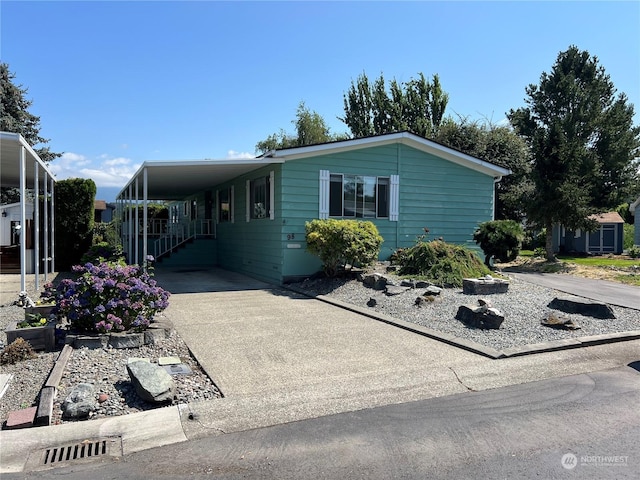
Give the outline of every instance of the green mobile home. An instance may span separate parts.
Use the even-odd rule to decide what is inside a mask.
[[[155,231],[144,218],[127,218],[123,225],[123,239],[130,261],[140,261],[146,253],[160,257],[175,250],[175,245],[191,239],[189,246],[165,261],[179,265],[214,265],[280,284],[308,276],[320,270],[320,261],[305,250],[305,223],[316,218],[345,218],[369,220],[375,223],[384,240],[380,258],[385,260],[398,248],[411,246],[427,227],[431,238],[443,238],[448,242],[477,247],[471,238],[478,223],[493,219],[495,183],[510,171],[407,132],[272,151],[256,159],[232,161],[145,162],[118,197],[122,205],[146,203],[151,200],[169,201],[170,213],[167,223]]]

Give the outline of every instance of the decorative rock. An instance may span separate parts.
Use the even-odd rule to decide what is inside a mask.
[[[144,341],[145,337],[144,333],[137,332],[135,333],[111,333],[108,340],[108,345],[114,348],[120,349],[125,348],[138,348],[144,345]]]
[[[377,273],[371,273],[373,274],[363,275],[362,280],[363,285],[376,290],[384,290],[386,286],[390,283],[388,278],[381,274]]]
[[[165,403],[173,400],[175,393],[175,383],[171,377],[164,368],[157,365],[142,361],[138,361],[127,364],[127,370],[137,393],[140,398],[148,402],[157,403]]]
[[[183,362],[182,361],[179,357],[175,356],[168,356],[164,357],[160,357],[158,360],[158,365],[162,366],[169,365],[175,365],[180,364]]]
[[[127,364],[134,363],[132,362],[139,361],[143,361],[149,363],[150,363],[150,359],[149,358],[141,357],[129,357],[127,360]]]
[[[427,285],[426,290],[423,295],[426,296],[440,295],[443,289],[434,285]],[[416,287],[419,288],[421,287]]]
[[[571,319],[563,318],[557,315],[553,312],[550,312],[547,318],[543,319],[540,323],[544,326],[559,329],[572,330],[576,330],[582,328]]]
[[[409,288],[411,287],[401,286],[387,285],[385,289],[385,294],[388,296],[392,296],[401,294],[411,289]]]
[[[581,298],[573,298],[555,297],[548,305],[547,307],[567,313],[573,313],[600,319],[615,319],[615,314],[609,305],[603,303]]]
[[[377,304],[377,300],[375,298],[371,297],[370,298],[367,302],[367,306],[372,307],[376,306]]]
[[[463,280],[463,294],[480,295],[502,293],[506,293],[508,290],[509,282],[505,280],[494,278],[489,275],[485,277],[476,279],[467,278]]]
[[[83,418],[88,416],[91,411],[95,409],[95,399],[94,386],[87,383],[80,383],[74,387],[62,403],[61,408],[63,413],[63,417],[68,418]]]
[[[101,393],[98,397],[98,402],[101,404],[108,400],[108,398],[109,398],[107,394]]]
[[[435,301],[435,297],[423,295],[424,296],[420,296],[415,299],[415,305],[419,307],[426,305]]]
[[[483,329],[499,329],[504,320],[504,316],[498,309],[488,307],[486,305],[476,307],[466,306],[460,306],[455,318],[472,327]]]
[[[162,367],[171,375],[188,375],[192,374],[192,370],[188,365],[180,363],[181,364],[176,364],[166,365]]]
[[[144,338],[144,344],[156,345],[157,344],[166,338],[166,331],[162,328],[149,328],[143,332]]]
[[[403,279],[400,284],[400,286],[402,286],[412,288],[416,288],[416,281],[412,279]]]

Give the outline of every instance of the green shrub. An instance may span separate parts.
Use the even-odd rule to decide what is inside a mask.
[[[319,257],[323,264],[323,269],[327,276],[335,276],[341,267],[346,267],[347,265],[365,267],[377,260],[383,239],[379,234],[376,225],[369,221],[327,219],[321,220],[317,219],[305,224],[307,249],[311,253]]]
[[[101,242],[91,246],[89,250],[82,256],[81,263],[83,265],[87,263],[98,264],[107,261],[117,261],[124,258],[122,247],[119,245],[113,246],[106,242]]]
[[[512,220],[497,220],[495,221],[490,221],[480,224],[474,234],[474,241],[479,244],[485,255],[485,265],[490,267],[492,257],[502,262],[507,262],[515,260],[520,250],[524,236],[523,230],[520,224]]]
[[[640,258],[640,246],[636,246],[634,245],[628,249],[628,255],[632,258]]]
[[[625,223],[623,226],[623,249],[627,250],[634,246],[634,237],[635,225]]]
[[[60,271],[69,271],[73,265],[79,263],[83,255],[92,245],[94,224],[94,203],[96,191],[96,184],[90,179],[73,178],[57,181],[55,191],[55,222],[56,268]]]
[[[411,247],[397,250],[391,257],[392,262],[400,267],[399,274],[404,275],[420,275],[439,285],[461,287],[463,278],[476,278],[489,274],[490,270],[483,264],[475,253],[469,249],[462,246],[447,243],[441,240],[436,240],[429,242],[419,242]]]

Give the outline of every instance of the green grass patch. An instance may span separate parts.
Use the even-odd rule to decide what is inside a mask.
[[[615,281],[625,284],[633,286],[640,286],[640,274],[621,274],[615,276]]]
[[[640,259],[623,259],[609,258],[604,256],[600,257],[597,256],[593,257],[579,257],[563,255],[558,255],[557,259],[564,261],[574,263],[580,265],[600,267],[606,267],[610,266],[619,267],[625,267],[640,266]]]

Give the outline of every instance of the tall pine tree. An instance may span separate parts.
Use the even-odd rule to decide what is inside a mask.
[[[532,179],[534,186],[525,201],[529,221],[546,228],[546,255],[548,260],[555,260],[552,244],[552,229],[554,224],[561,224],[570,229],[594,230],[597,225],[587,216],[614,208],[625,200],[639,177],[637,159],[640,143],[640,128],[633,126],[634,109],[624,93],[617,95],[613,84],[596,57],[572,45],[568,50],[560,53],[550,73],[542,72],[539,85],[529,85],[526,89],[525,107],[510,111],[508,117],[516,132],[524,138],[530,147],[532,158]]]

